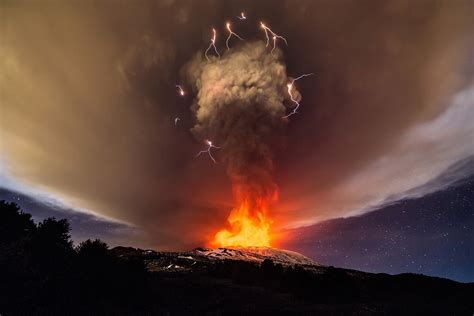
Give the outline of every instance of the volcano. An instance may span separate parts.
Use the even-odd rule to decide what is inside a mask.
[[[151,276],[152,291],[158,291],[151,294],[160,298],[160,312],[179,314],[191,312],[203,312],[214,314],[268,313],[277,314],[351,314],[357,310],[361,315],[370,314],[458,314],[474,310],[474,304],[471,299],[474,295],[474,283],[460,283],[451,280],[410,273],[395,275],[370,273],[348,269],[325,266],[297,252],[267,247],[198,248],[183,252],[167,252],[120,247],[116,247],[110,251],[121,260],[142,260]]]
[[[321,268],[323,266],[315,261],[299,253],[287,250],[268,247],[240,247],[218,248],[214,249],[210,248],[197,248],[191,251],[181,252],[159,252],[151,250],[143,250],[131,248],[117,247],[111,250],[120,257],[139,257],[143,259],[149,271],[153,272],[164,271],[187,271],[198,270],[204,267],[208,268],[209,266],[222,264],[223,262],[246,263],[257,266],[262,265],[264,261],[272,262],[272,264],[279,265],[283,267],[301,267],[307,269]]]
[[[281,264],[285,266],[298,265],[311,265],[320,266],[315,261],[299,253],[287,250],[268,247],[233,247],[231,248],[205,249],[196,249],[194,252],[200,255],[206,256],[208,258],[214,258],[218,260],[236,260],[261,263],[265,260],[271,260],[277,264]]]

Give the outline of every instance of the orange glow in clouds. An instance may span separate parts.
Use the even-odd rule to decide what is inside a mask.
[[[264,198],[259,198],[252,203],[252,199],[246,198],[240,202],[239,206],[232,210],[228,218],[230,229],[222,229],[215,235],[212,244],[213,246],[222,247],[238,247],[262,246],[271,247],[271,239],[269,231],[272,222],[267,216],[270,199]]]

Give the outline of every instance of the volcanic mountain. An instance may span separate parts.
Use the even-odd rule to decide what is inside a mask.
[[[121,247],[111,249],[113,254],[125,260],[136,259],[143,261],[153,280],[157,297],[160,297],[160,311],[173,313],[202,312],[211,312],[216,314],[253,313],[262,313],[351,314],[357,310],[361,315],[370,314],[456,314],[474,311],[474,284],[459,283],[451,280],[409,273],[397,275],[367,273],[360,271],[324,266],[305,256],[295,252],[267,247],[198,248],[191,251],[181,252],[164,252]]]
[[[215,249],[205,248],[198,248],[192,251],[182,253],[145,251],[147,267],[150,271],[158,271],[170,269],[172,266],[174,270],[193,268],[191,269],[195,269],[200,266],[215,265],[227,261],[239,262],[260,265],[266,260],[287,267],[291,266],[312,267],[320,266],[315,261],[305,256],[295,252],[268,247],[234,247],[230,248],[219,248]]]

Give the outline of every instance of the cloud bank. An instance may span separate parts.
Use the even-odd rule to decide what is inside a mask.
[[[60,197],[78,209],[84,209],[139,227],[145,236],[131,240],[129,244],[167,248],[187,248],[200,244],[224,222],[232,202],[225,166],[193,157],[203,146],[195,137],[202,128],[194,119],[192,98],[177,99],[174,85],[184,79],[178,75],[196,52],[206,49],[212,25],[218,30],[218,49],[225,49],[224,23],[245,9],[248,17],[245,23],[233,20],[233,28],[249,42],[265,38],[258,26],[260,19],[288,40],[289,48],[282,47],[284,64],[290,77],[311,71],[317,74],[310,80],[298,81],[296,85],[304,98],[299,114],[292,116],[282,140],[283,146],[275,151],[273,165],[275,180],[280,186],[280,202],[274,209],[276,229],[310,224],[320,220],[363,213],[394,199],[415,197],[442,188],[472,171],[467,163],[462,169],[449,167],[472,156],[473,122],[473,5],[471,1],[390,2],[266,1],[235,3],[216,1],[145,1],[137,3],[78,3],[4,1],[1,5],[2,22],[0,60],[1,111],[0,140],[3,176],[1,186],[9,186],[6,177]],[[204,121],[213,119],[204,110],[194,107]],[[283,79],[276,72],[270,84],[280,84]],[[173,120],[176,115],[182,117],[181,125],[175,126]],[[452,169],[450,176],[438,176]],[[277,106],[275,113],[285,110]]]

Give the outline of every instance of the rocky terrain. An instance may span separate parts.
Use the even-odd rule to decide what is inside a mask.
[[[296,252],[271,248],[252,247],[248,248],[222,248],[214,249],[200,248],[184,252],[164,252],[118,247],[111,250],[114,255],[124,259],[142,260],[150,274],[152,287],[160,298],[160,311],[181,313],[202,312],[232,314],[244,312],[301,313],[365,315],[380,314],[436,314],[469,315],[474,309],[474,284],[465,284],[445,279],[415,274],[402,274],[398,275],[378,274],[324,266]]]
[[[183,252],[159,252],[151,250],[143,250],[119,247],[111,250],[119,256],[131,256],[142,257],[145,261],[147,268],[150,272],[169,271],[189,271],[201,268],[227,260],[252,263],[258,265],[262,264],[264,260],[270,260],[275,264],[279,264],[286,267],[293,266],[298,266],[313,270],[321,266],[320,264],[305,256],[295,252],[267,247],[227,248],[219,248],[215,249],[205,248],[197,248],[191,251]]]

